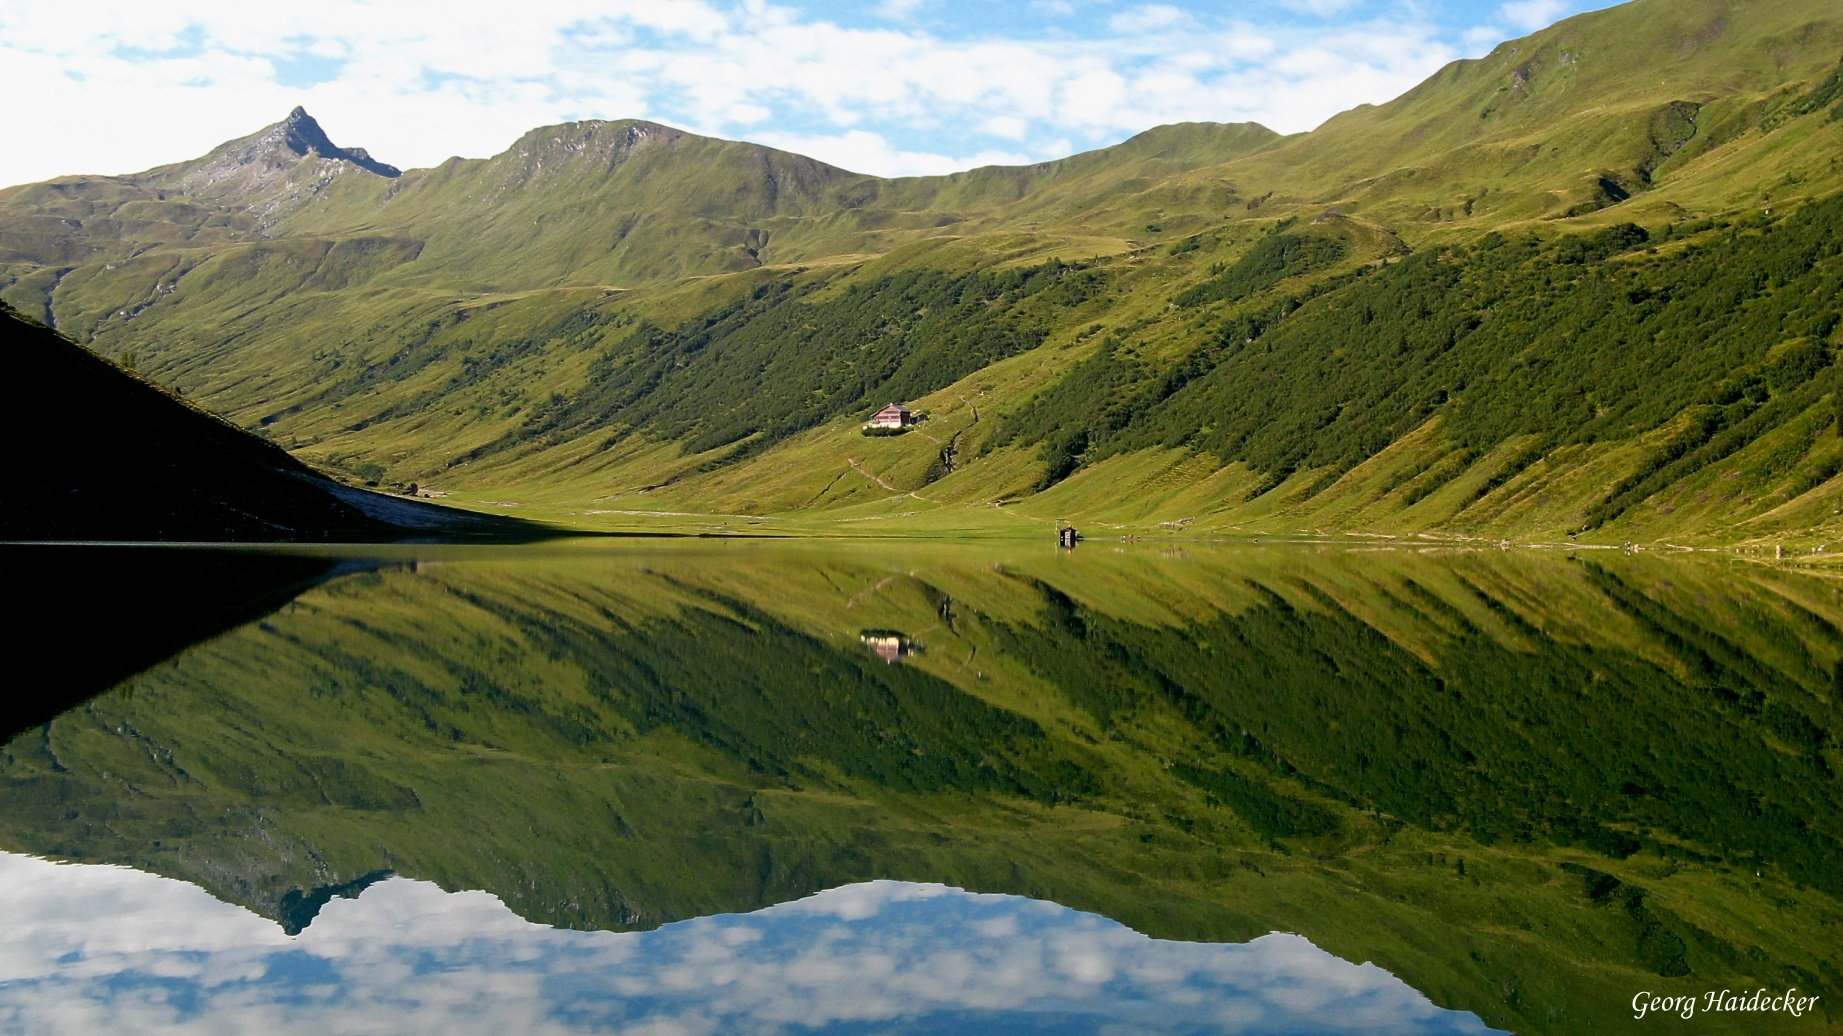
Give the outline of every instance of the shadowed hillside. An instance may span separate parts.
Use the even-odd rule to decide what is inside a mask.
[[[410,536],[535,534],[537,528],[346,488],[317,473],[277,447],[196,408],[5,308],[0,311],[0,348],[17,391],[0,420],[0,434],[18,446],[0,494],[0,540],[387,540]]]
[[[7,544],[0,551],[12,600],[20,604],[0,634],[0,646],[9,662],[9,690],[0,700],[0,737],[8,738],[45,723],[89,698],[199,642],[264,616],[318,582],[363,566],[334,559],[272,553],[242,554],[214,549],[178,549],[162,546],[113,546],[102,548],[64,544]],[[106,635],[86,639],[80,631],[108,630]]]

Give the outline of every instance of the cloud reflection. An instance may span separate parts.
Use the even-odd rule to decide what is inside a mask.
[[[887,880],[848,886],[755,913],[704,918],[645,933],[576,932],[532,925],[485,892],[446,893],[428,882],[396,878],[372,886],[355,900],[333,900],[300,936],[187,884],[114,866],[68,865],[0,853],[0,1033],[520,1033],[612,1032],[642,1034],[1054,1031],[1204,1033],[1484,1033],[1473,1015],[1441,1010],[1384,970],[1336,959],[1297,935],[1272,934],[1238,946],[1151,940],[1106,919],[1038,901]]]

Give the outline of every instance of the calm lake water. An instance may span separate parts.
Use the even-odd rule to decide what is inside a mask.
[[[1836,578],[1706,558],[1449,550],[1113,545],[595,541],[532,546],[223,551],[134,548],[0,548],[21,613],[6,632],[13,687],[0,711],[0,1033],[1131,1033],[1834,1032],[1843,983],[1842,586]],[[1792,987],[1821,999],[1802,1015],[1725,1012],[1634,1018],[1633,997]]]

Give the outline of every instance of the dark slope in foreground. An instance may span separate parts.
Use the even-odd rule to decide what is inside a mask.
[[[0,698],[0,738],[9,738],[43,724],[127,678],[201,642],[272,613],[305,590],[339,574],[373,566],[355,561],[282,552],[148,546],[74,547],[62,544],[11,544],[0,549],[0,559],[13,600],[27,602],[0,631],[0,648],[9,660],[12,690]]]
[[[285,451],[193,407],[47,329],[27,322],[8,309],[0,311],[0,356],[14,390],[0,414],[0,435],[14,450],[0,492],[0,540],[377,541],[433,536],[506,537],[542,535],[536,526],[407,501],[341,486],[292,458]]]

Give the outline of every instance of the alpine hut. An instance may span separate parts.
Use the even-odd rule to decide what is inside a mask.
[[[866,426],[875,429],[899,429],[908,427],[915,423],[913,412],[903,406],[892,402],[872,415]]]

